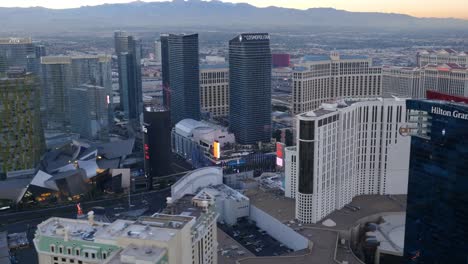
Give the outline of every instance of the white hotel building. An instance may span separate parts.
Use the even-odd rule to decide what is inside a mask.
[[[407,190],[410,144],[410,137],[402,136],[398,131],[406,122],[406,108],[404,99],[391,99],[373,98],[375,99],[341,100],[331,104],[324,104],[320,109],[296,116],[298,121],[297,153],[291,153],[286,153],[286,195],[296,199],[296,218],[303,223],[317,223],[329,214],[351,202],[354,197],[359,195],[380,194],[406,194]]]
[[[331,55],[317,55],[305,56],[299,65],[293,68],[292,110],[295,115],[317,109],[323,103],[330,102],[342,98],[348,98],[377,97],[382,96],[382,68],[373,66],[372,59],[364,56],[352,55],[341,55],[337,52],[332,52]]]

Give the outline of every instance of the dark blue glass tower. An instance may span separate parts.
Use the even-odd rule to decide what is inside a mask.
[[[255,144],[258,142],[270,142],[271,138],[271,61],[270,38],[268,34],[264,33],[250,33],[248,34],[242,34],[233,39],[229,43],[230,90],[230,130],[236,135],[236,141],[240,144]]]
[[[119,78],[120,98],[120,103],[126,118],[130,120],[139,120],[143,110],[142,88],[141,65],[141,41],[136,39],[132,36],[116,38],[116,50],[118,58]]]
[[[421,100],[408,100],[407,105],[412,136],[411,147],[407,210],[405,233],[405,246],[404,253],[405,263],[468,263],[468,105],[441,101]]]
[[[180,35],[170,34],[168,37],[169,71],[171,121],[175,124],[184,119],[190,118],[191,119],[200,120],[199,70],[199,57],[198,34],[185,35],[185,34]]]

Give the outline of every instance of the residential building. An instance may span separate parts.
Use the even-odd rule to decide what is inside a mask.
[[[305,56],[300,64],[293,69],[292,111],[295,115],[317,109],[322,103],[331,102],[337,99],[344,98],[363,98],[378,97],[382,95],[382,67],[373,66],[372,59],[364,56],[354,55],[341,55],[334,50],[330,55],[317,55]]]
[[[467,219],[468,213],[468,198],[466,191],[468,187],[468,162],[468,106],[463,103],[454,103],[446,101],[426,100],[407,100],[408,124],[406,131],[411,137],[411,147],[406,218],[404,250],[405,263],[465,263],[468,258],[468,242],[466,238],[468,231]]]
[[[391,67],[387,66],[382,68],[382,89],[384,97],[389,97],[393,96],[405,98],[425,98],[426,96],[425,92],[421,84],[421,78],[422,74],[421,69],[417,68],[405,67]]]
[[[298,115],[297,163],[297,174],[291,173],[292,178],[296,175],[297,179],[290,179],[286,178],[286,182],[297,182],[296,193],[296,218],[303,223],[316,223],[335,210],[343,208],[346,204],[350,203],[355,196],[375,194],[383,195],[390,194],[406,194],[407,188],[410,138],[399,134],[400,128],[406,124],[406,108],[404,99],[389,99],[375,98],[367,99],[340,100],[334,103],[324,104],[317,110]]]
[[[70,108],[71,106],[70,118],[71,132],[74,133],[80,134],[80,137],[90,140],[108,141],[109,137],[109,125],[108,114],[107,93],[104,87],[86,84],[79,87],[70,89]]]
[[[0,161],[0,179],[8,172],[35,168],[44,153],[45,149],[44,135],[41,123],[40,112],[40,86],[37,76],[27,73],[23,70],[9,71],[6,77],[0,78],[0,121]]]
[[[453,63],[458,64],[462,66],[468,66],[468,52],[458,51],[452,49],[446,48],[448,49],[434,50],[424,50],[417,53],[417,67],[423,67],[430,64],[442,64]]]
[[[191,119],[200,120],[200,84],[199,57],[198,34],[193,34],[187,35],[183,34],[179,35],[171,34],[167,38],[169,59],[168,57],[169,69],[169,81],[171,119],[172,123],[175,124],[184,119],[190,118]]]
[[[212,117],[225,117],[229,116],[229,67],[225,64],[219,64],[215,65],[200,65],[200,95],[201,111],[210,113]]]
[[[270,38],[269,34],[265,33],[245,33],[233,38],[229,43],[229,66],[230,110],[229,121],[230,129],[236,136],[237,143],[244,145],[253,145],[259,142],[270,142],[272,137],[271,102],[271,84],[272,66],[271,61]]]

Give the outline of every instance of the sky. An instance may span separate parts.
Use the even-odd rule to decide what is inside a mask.
[[[451,17],[468,19],[468,0],[221,0],[225,2],[246,2],[259,7],[271,6],[271,5],[291,8],[304,9],[316,7],[330,7],[343,10],[363,12],[374,12],[397,13],[407,14],[419,17]],[[130,2],[133,0],[0,0],[0,6],[7,7],[21,7],[40,6],[59,9],[77,7],[85,5],[97,5],[105,3],[121,3]],[[165,0],[144,0],[146,2],[163,1]]]

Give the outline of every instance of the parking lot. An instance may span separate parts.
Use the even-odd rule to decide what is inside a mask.
[[[231,227],[224,224],[219,224],[218,227],[230,236],[248,250],[256,256],[278,256],[286,254],[292,252],[293,250],[282,244],[278,241],[266,233],[266,231],[260,229],[253,223],[246,220],[241,220],[235,225]]]

